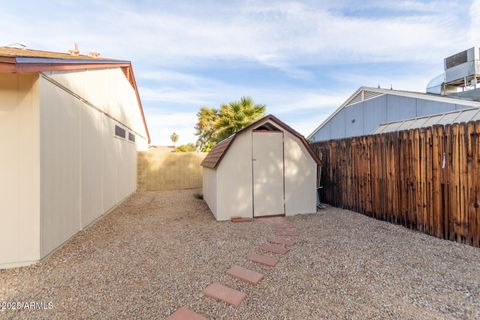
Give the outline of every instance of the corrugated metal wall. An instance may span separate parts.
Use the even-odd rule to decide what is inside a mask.
[[[412,98],[389,94],[384,94],[366,100],[361,102],[354,103],[344,108],[339,112],[311,138],[314,142],[331,140],[364,135],[373,133],[376,128],[382,123],[412,118],[432,114],[463,109],[472,107],[458,104],[439,102],[417,98]]]

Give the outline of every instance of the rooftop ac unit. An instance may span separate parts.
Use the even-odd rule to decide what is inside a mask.
[[[445,58],[444,62],[445,76],[445,83],[448,85],[452,85],[456,84],[461,86],[462,82],[465,86],[469,84],[471,80],[476,79],[480,74],[480,50],[476,47],[474,47],[456,54],[449,57]]]

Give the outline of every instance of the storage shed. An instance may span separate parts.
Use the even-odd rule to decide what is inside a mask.
[[[302,135],[272,115],[268,115],[220,142],[211,150],[202,163],[203,169],[203,194],[206,202],[217,220],[228,220],[235,216],[244,217],[257,217],[277,215],[284,215],[289,216],[299,214],[316,212],[317,167],[320,161],[309,144]]]
[[[5,47],[0,47],[0,136],[0,162],[0,269],[31,264],[50,254],[78,232],[91,224],[131,195],[137,189],[137,151],[148,149],[149,135],[132,69],[130,62],[78,54],[61,53]]]

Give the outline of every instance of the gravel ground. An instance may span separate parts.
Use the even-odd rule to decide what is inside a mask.
[[[140,318],[163,319],[180,307],[185,306],[212,319],[480,319],[480,249],[435,238],[349,211],[329,207],[317,214],[289,218],[301,233],[296,246],[273,268],[263,267],[247,261],[244,257],[275,234],[272,228],[264,219],[248,223],[215,222],[205,203],[192,197],[197,190],[137,193],[113,212],[76,237],[46,260],[34,266],[0,271],[0,301],[53,301],[53,309],[40,311],[0,311],[0,318],[99,319]],[[203,296],[202,290],[214,280],[248,293],[248,297],[237,309]],[[265,274],[265,278],[256,286],[244,283],[224,273],[234,263]]]

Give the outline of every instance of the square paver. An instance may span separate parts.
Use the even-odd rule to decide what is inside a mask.
[[[206,320],[208,319],[199,314],[191,310],[186,307],[182,307],[178,309],[173,313],[173,314],[166,318],[166,320]]]
[[[260,246],[260,249],[265,251],[270,252],[277,254],[281,254],[283,255],[285,254],[290,250],[282,246],[273,244],[262,244],[264,245]]]
[[[275,233],[279,236],[299,236],[300,234],[300,233],[295,231],[289,230],[280,230],[282,231],[278,231]]]
[[[271,257],[258,254],[254,253],[247,255],[247,259],[251,261],[259,263],[267,266],[274,267],[278,263],[278,259],[276,258]]]
[[[233,265],[228,271],[227,269],[227,274],[228,274],[241,280],[252,283],[252,284],[256,284],[262,280],[264,276],[264,275],[255,271],[248,269],[242,267],[237,265]]]
[[[226,303],[237,307],[246,297],[247,295],[242,292],[228,287],[221,284],[215,281],[202,291],[206,296],[222,301]]]
[[[278,244],[282,244],[288,247],[290,247],[296,244],[296,241],[282,238],[276,237],[278,238],[272,238],[268,239],[269,242]]]

